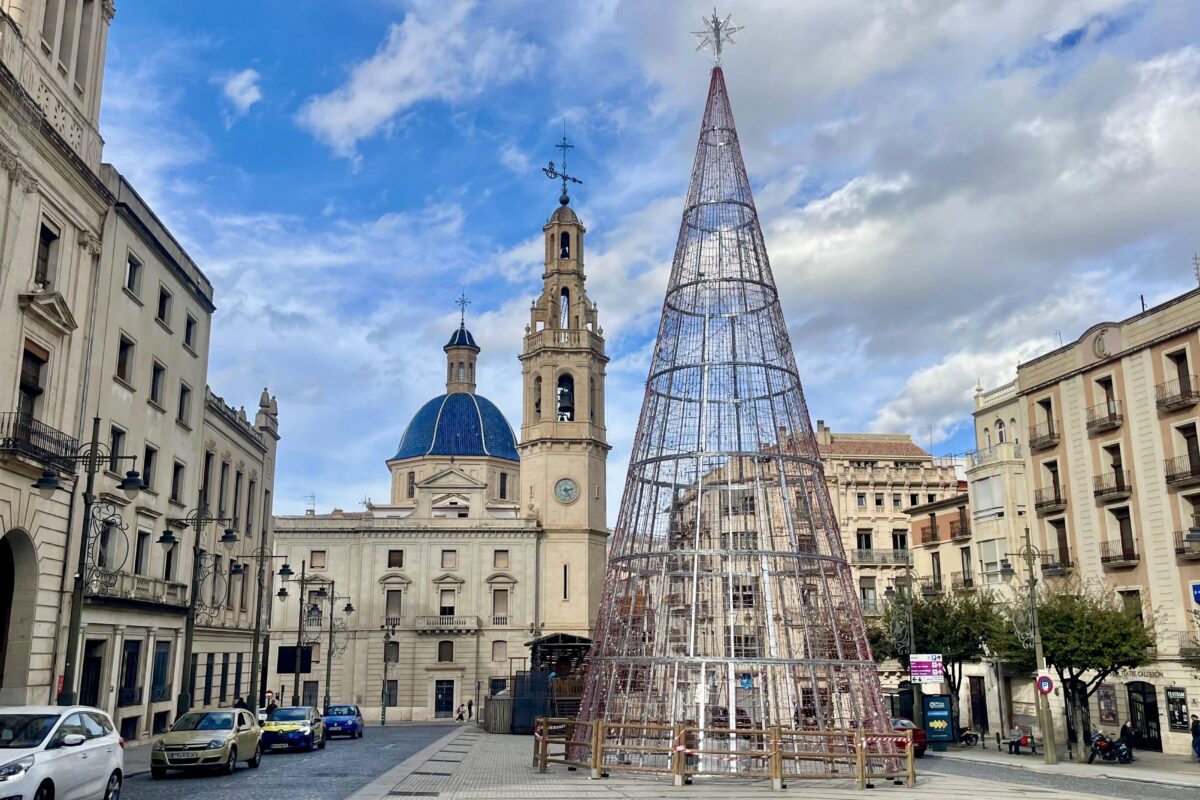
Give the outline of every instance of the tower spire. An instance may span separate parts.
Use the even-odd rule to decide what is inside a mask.
[[[652,745],[627,736],[642,725],[753,728],[762,736],[775,727],[888,735],[890,729],[850,567],[845,554],[742,157],[722,70],[713,69],[695,160],[612,545],[579,719],[629,724],[623,744]],[[714,14],[711,36],[717,56],[732,30]],[[699,771],[730,772],[729,763],[702,754],[697,760]]]
[[[465,313],[466,309],[472,302],[465,296],[465,291],[460,294],[460,296],[454,303],[460,307],[460,328],[465,328]]]
[[[567,152],[575,147],[568,140],[566,134],[566,122],[564,118],[562,140],[555,147],[562,151],[562,164],[561,169],[557,168],[553,160],[542,170],[549,178],[562,180],[562,187],[559,201],[562,206],[568,205],[570,201],[567,189],[568,182],[583,184],[580,179],[570,176],[567,172]]]

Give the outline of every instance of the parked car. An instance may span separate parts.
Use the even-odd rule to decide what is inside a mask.
[[[99,709],[80,706],[25,706],[0,708],[0,797],[32,800],[118,800],[122,788],[124,775],[123,740],[116,732],[110,717]]]
[[[257,768],[261,764],[262,746],[262,730],[247,709],[222,709],[221,710],[188,712],[178,718],[168,732],[154,742],[151,754],[151,776],[156,779],[165,777],[168,770],[215,769],[232,775],[238,761],[244,761],[250,768]]]
[[[913,749],[915,757],[923,757],[927,749],[927,734],[924,728],[916,726],[911,720],[904,718],[893,718],[891,722],[893,730],[900,733],[903,733],[908,730],[913,730]]]
[[[269,750],[304,749],[310,751],[315,748],[324,749],[326,744],[326,735],[323,719],[316,708],[304,706],[278,708],[271,715],[263,727],[263,748]]]
[[[331,738],[336,735],[343,735],[352,738],[362,738],[365,725],[360,709],[355,705],[334,705],[327,708],[324,715],[324,725],[327,736]]]
[[[269,715],[267,708],[259,708],[257,711],[257,719],[261,727],[267,720]]]

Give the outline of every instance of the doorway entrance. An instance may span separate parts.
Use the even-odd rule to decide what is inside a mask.
[[[99,693],[106,640],[86,640],[81,672],[79,702],[84,705],[99,707]]]
[[[439,679],[435,681],[435,718],[449,718],[453,716],[454,686],[454,680]]]
[[[1134,749],[1162,751],[1161,733],[1156,688],[1153,684],[1139,681],[1127,683],[1130,714],[1130,721],[1134,731]]]
[[[970,706],[970,725],[972,729],[986,735],[989,731],[988,711],[985,691],[984,680],[983,676],[968,676],[969,680]]]
[[[0,705],[25,705],[29,703],[28,690],[29,662],[32,649],[33,622],[37,590],[38,566],[32,541],[24,531],[14,530],[0,536]]]

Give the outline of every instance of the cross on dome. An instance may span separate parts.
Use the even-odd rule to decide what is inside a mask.
[[[466,296],[464,291],[454,303],[460,307],[460,327],[465,327],[465,314],[466,308],[472,303]]]
[[[564,119],[563,130],[563,137],[560,143],[554,146],[562,151],[562,167],[558,170],[553,160],[542,170],[548,178],[562,180],[562,190],[559,200],[561,205],[565,206],[569,204],[570,199],[567,190],[567,182],[582,184],[581,180],[567,174],[567,150],[575,148],[566,138],[566,124]]]

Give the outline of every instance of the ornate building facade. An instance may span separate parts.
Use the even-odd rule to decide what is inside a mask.
[[[294,693],[304,703],[320,704],[324,698],[360,704],[369,716],[417,720],[449,717],[461,702],[480,699],[501,680],[530,665],[529,642],[552,636],[589,639],[599,599],[605,559],[605,468],[608,449],[604,419],[605,353],[596,308],[586,294],[583,261],[585,230],[565,198],[544,227],[546,247],[542,292],[533,303],[522,352],[523,410],[520,442],[498,406],[476,391],[476,360],[481,348],[463,321],[446,342],[446,391],[418,408],[387,465],[391,475],[389,503],[368,505],[364,512],[275,517],[275,551],[305,583],[292,589],[273,614],[268,684],[289,703]],[[279,653],[300,644],[312,646],[312,670],[296,676],[293,665],[280,665]],[[347,598],[356,609],[344,614]]]

